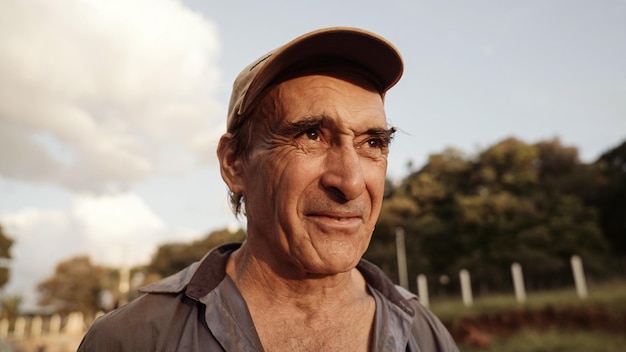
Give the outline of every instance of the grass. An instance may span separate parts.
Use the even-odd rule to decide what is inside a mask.
[[[508,312],[521,310],[527,312],[539,311],[550,308],[557,312],[586,311],[603,311],[622,325],[626,320],[626,280],[589,284],[589,296],[583,299],[578,296],[574,288],[539,292],[527,292],[527,300],[523,303],[517,302],[513,293],[507,294],[497,294],[475,297],[473,304],[467,308],[459,297],[431,298],[430,309],[445,322],[453,326],[467,319],[489,316],[497,316]],[[549,352],[569,351],[573,352],[592,351],[605,352],[626,351],[626,329],[609,332],[602,329],[579,328],[557,324],[549,326],[533,326],[529,325],[507,333],[488,331],[483,331],[491,336],[489,348],[479,348],[474,346],[458,344],[462,352],[492,351],[519,352]]]
[[[518,352],[622,352],[626,349],[626,336],[622,335],[597,332],[579,331],[566,331],[555,329],[551,329],[544,331],[540,331],[532,329],[526,329],[508,337],[496,336],[492,341],[491,346],[487,349],[483,349],[471,346],[459,345],[461,352],[483,352],[487,351]]]
[[[527,292],[527,300],[523,303],[519,303],[513,294],[497,294],[476,297],[472,305],[467,308],[462,302],[461,297],[435,298],[431,300],[430,309],[443,320],[450,321],[456,321],[465,316],[495,313],[502,311],[522,308],[530,310],[538,310],[549,306],[580,307],[608,307],[612,310],[626,313],[626,281],[614,281],[589,285],[589,296],[583,300],[578,296],[574,288],[549,291],[533,292]]]

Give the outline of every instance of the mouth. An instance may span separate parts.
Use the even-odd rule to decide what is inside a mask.
[[[323,211],[321,212],[313,212],[305,213],[306,217],[314,222],[318,223],[322,225],[336,227],[346,227],[357,226],[363,223],[363,216],[361,213],[353,212],[333,212]]]

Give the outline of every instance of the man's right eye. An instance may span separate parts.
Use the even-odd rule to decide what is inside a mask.
[[[303,138],[305,138],[312,141],[319,141],[321,136],[320,137],[320,133],[319,129],[313,128],[309,129],[308,129],[301,132],[296,135],[296,139]]]
[[[319,135],[319,131],[315,129],[311,129],[304,132],[304,133],[308,139],[313,140],[319,140],[320,136]]]

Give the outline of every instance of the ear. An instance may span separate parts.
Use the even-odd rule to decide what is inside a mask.
[[[236,194],[244,193],[244,184],[242,176],[243,174],[242,169],[243,165],[242,156],[237,156],[235,153],[235,144],[231,133],[225,133],[220,139],[217,150],[217,154],[220,165],[221,174],[223,179],[229,187],[230,191]]]

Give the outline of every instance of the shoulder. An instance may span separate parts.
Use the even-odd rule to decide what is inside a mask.
[[[401,316],[406,317],[399,320],[407,319],[407,323],[410,327],[409,346],[414,347],[410,350],[423,351],[433,351],[458,352],[456,345],[449,332],[443,324],[430,310],[420,303],[418,296],[402,287],[396,285],[376,266],[368,261],[363,260],[359,263],[358,268],[366,279],[368,285],[379,292],[384,301],[401,311]],[[400,328],[404,323],[395,325],[388,321],[386,323]]]
[[[150,329],[145,329],[143,319],[143,313],[149,311],[150,304],[145,304],[152,299],[151,295],[143,295],[126,305],[104,315],[100,317],[93,323],[84,337],[79,347],[78,351],[104,351],[113,350],[124,351],[123,347],[136,341],[136,335],[144,336],[147,341],[151,340]],[[128,333],[133,330],[133,338],[129,338]],[[139,326],[140,331],[136,331]]]
[[[419,345],[421,350],[430,351],[458,351],[458,348],[448,330],[438,318],[426,307],[420,303],[418,296],[411,292],[400,286],[396,286],[396,290],[407,300],[415,312],[411,332],[411,344]]]
[[[155,349],[159,340],[164,332],[171,329],[171,325],[177,323],[177,318],[187,315],[191,310],[195,309],[194,302],[185,302],[184,295],[180,294],[168,293],[170,294],[144,294],[126,305],[106,314],[95,321],[83,339],[79,351],[126,351]]]
[[[200,312],[205,306],[198,300],[215,288],[224,277],[227,258],[234,249],[238,248],[239,244],[229,244],[218,247],[211,251],[201,260],[184,269],[178,273],[140,289],[143,295],[127,304],[97,319],[92,325],[80,344],[79,351],[126,351],[149,350],[173,350],[170,345],[181,338],[181,334],[195,334],[194,329],[199,323]]]

